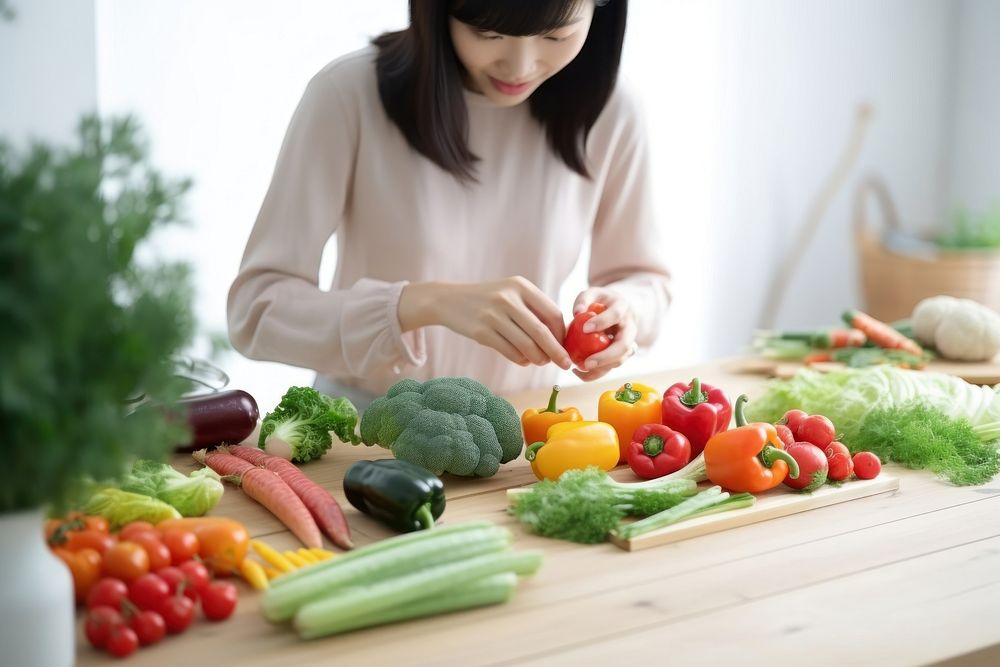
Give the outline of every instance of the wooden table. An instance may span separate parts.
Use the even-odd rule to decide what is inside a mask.
[[[505,489],[535,482],[528,464],[519,458],[490,479],[445,478],[448,501],[444,522],[489,519],[512,530],[516,548],[543,549],[546,561],[536,576],[522,582],[511,604],[382,627],[309,642],[300,641],[289,628],[270,624],[258,612],[258,595],[240,581],[240,603],[234,618],[216,625],[200,619],[185,633],[130,657],[132,665],[477,665],[722,664],[903,665],[933,664],[1000,665],[1000,478],[982,487],[958,488],[939,482],[929,474],[890,469],[902,479],[899,493],[857,500],[630,554],[609,544],[586,546],[531,536],[506,514]],[[357,459],[385,457],[385,450],[339,445],[322,460],[303,469],[342,501],[358,545],[388,537],[391,533],[344,503],[340,484],[346,468]],[[272,515],[229,487],[214,513],[244,521],[252,535],[282,549],[300,546]],[[733,394],[761,392],[761,377],[730,374],[722,362],[635,378],[659,389],[697,375]],[[598,394],[621,383],[617,381],[564,388],[560,405],[580,407],[586,418],[595,418]],[[518,411],[547,403],[547,390],[510,397]],[[111,658],[90,649],[80,634],[78,656],[80,665],[104,663]],[[185,456],[173,462],[182,471],[195,468]]]

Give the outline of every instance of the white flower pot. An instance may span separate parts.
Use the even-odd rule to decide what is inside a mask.
[[[43,530],[44,512],[37,510],[0,514],[0,625],[0,662],[6,665],[41,667],[67,667],[74,663],[76,637],[74,623],[74,598],[72,577],[68,569],[49,549],[45,542]]]

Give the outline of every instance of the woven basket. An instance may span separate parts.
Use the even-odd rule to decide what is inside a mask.
[[[907,254],[890,250],[881,241],[882,235],[873,230],[867,219],[866,204],[869,197],[874,196],[879,206],[884,225],[890,230],[901,230],[896,208],[883,181],[876,176],[868,176],[858,187],[855,198],[854,223],[865,311],[886,322],[909,317],[916,304],[926,297],[941,295],[971,298],[1000,312],[1000,251],[956,251],[936,250],[931,253]]]

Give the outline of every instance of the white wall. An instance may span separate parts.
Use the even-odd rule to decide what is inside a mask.
[[[0,18],[0,134],[22,144],[29,137],[60,141],[72,140],[80,113],[97,110],[95,15],[94,0],[7,0],[7,5],[17,14],[11,23]]]
[[[676,300],[660,346],[649,357],[633,361],[617,374],[691,363],[739,350],[758,321],[767,283],[847,139],[857,104],[869,101],[877,111],[856,173],[835,199],[778,316],[781,326],[817,326],[835,322],[840,311],[857,303],[857,279],[849,230],[851,194],[859,174],[871,170],[886,176],[907,225],[936,224],[955,200],[996,197],[1000,95],[996,33],[998,4],[993,0],[768,0],[633,0],[622,75],[639,86],[648,118],[658,209],[672,242],[663,250],[676,272]],[[92,89],[103,113],[130,111],[139,114],[153,141],[155,163],[169,174],[192,176],[197,184],[189,199],[192,226],[160,239],[158,251],[191,260],[197,269],[200,321],[206,330],[225,330],[225,296],[268,181],[286,124],[308,78],[330,59],[364,45],[372,35],[406,24],[406,0],[369,0],[365,2],[197,0],[32,0],[32,15],[46,8],[42,31],[25,21],[14,47],[0,38],[0,87],[6,117],[8,92],[33,80],[36,99],[83,97]],[[309,382],[309,371],[245,360],[234,354],[222,360],[237,385],[248,388],[268,408],[289,384]],[[579,272],[564,292],[565,306],[583,282]],[[96,75],[87,57],[85,45],[96,43]],[[19,123],[43,118],[21,111]],[[96,6],[89,18],[69,15]],[[77,68],[73,76],[42,75]],[[34,103],[54,114],[58,105]],[[0,37],[11,33],[0,23]]]
[[[960,0],[957,9],[957,30],[955,38],[955,67],[952,85],[947,94],[954,106],[950,150],[947,156],[950,169],[950,203],[976,211],[983,211],[1000,206],[1000,3],[995,0]]]

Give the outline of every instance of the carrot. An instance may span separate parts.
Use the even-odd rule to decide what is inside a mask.
[[[341,507],[330,493],[310,479],[296,466],[287,460],[279,457],[269,455],[260,450],[240,445],[231,445],[222,449],[230,454],[274,472],[299,496],[323,532],[337,545],[345,549],[353,548],[349,528]]]
[[[871,342],[885,349],[896,349],[904,351],[919,357],[923,355],[923,350],[916,342],[900,333],[888,325],[863,312],[856,310],[852,310],[843,313],[843,320],[849,325],[861,330]]]
[[[818,363],[831,362],[834,360],[832,355],[827,352],[815,352],[809,354],[803,358],[803,364],[807,366]]]
[[[224,479],[240,486],[246,495],[261,504],[275,515],[307,547],[322,547],[322,538],[316,523],[302,501],[288,485],[273,471],[252,466],[241,474],[225,476]]]
[[[193,454],[195,460],[205,464],[228,481],[241,487],[246,495],[258,502],[270,511],[308,547],[322,547],[322,538],[316,523],[298,495],[273,471],[263,469],[222,449],[212,451],[200,450]]]
[[[217,450],[210,451],[203,449],[192,453],[192,456],[197,462],[210,468],[221,476],[234,475],[240,475],[255,467],[254,465],[223,451]]]

